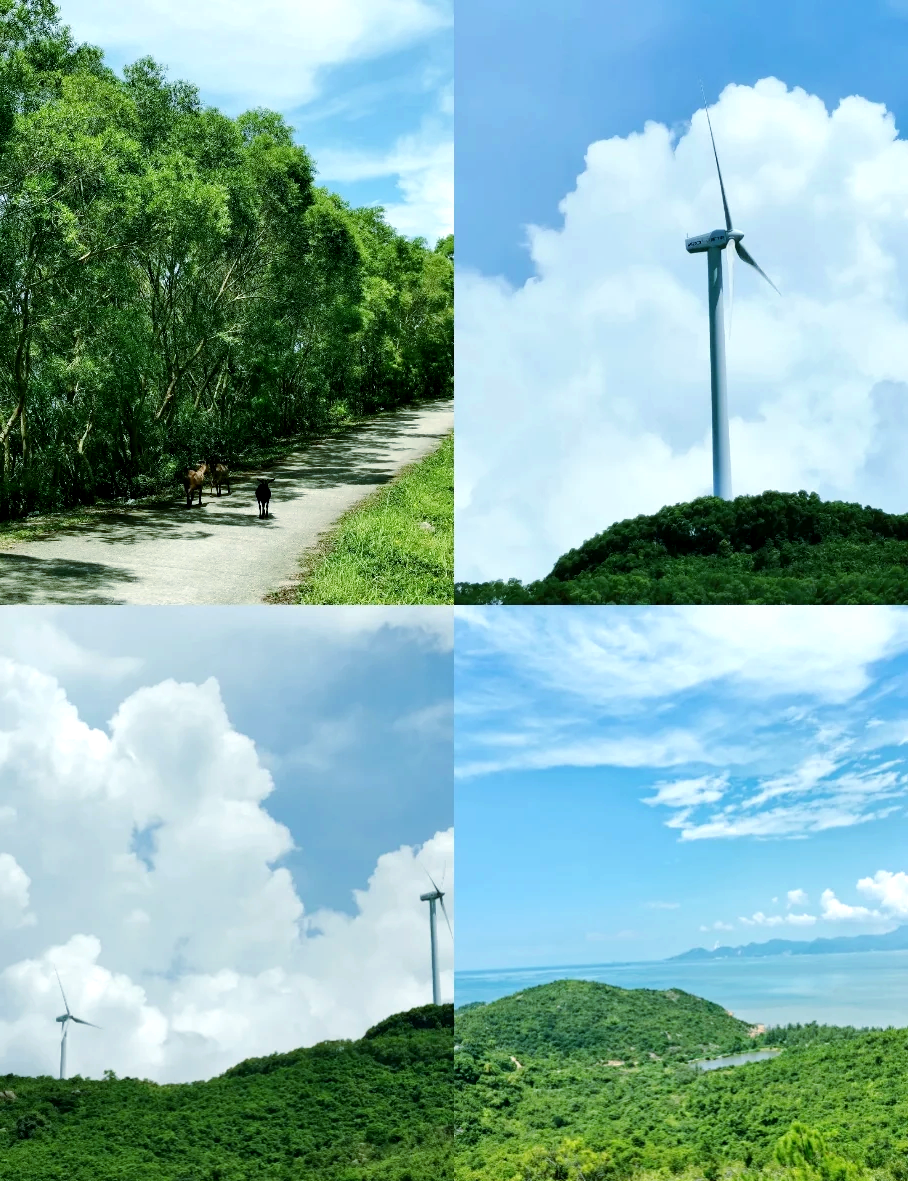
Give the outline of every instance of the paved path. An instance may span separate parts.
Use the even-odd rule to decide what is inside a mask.
[[[353,505],[391,479],[398,470],[433,451],[453,426],[453,402],[448,401],[382,414],[366,424],[319,441],[279,462],[235,480],[231,496],[211,497],[206,484],[203,507],[185,508],[185,497],[171,505],[116,507],[41,540],[18,543],[0,554],[0,603],[133,604],[259,604],[266,594],[293,580],[301,555]],[[258,477],[273,478],[270,519],[259,520],[254,491]]]

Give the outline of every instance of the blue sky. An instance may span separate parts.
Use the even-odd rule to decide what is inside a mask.
[[[659,959],[698,946],[888,930],[908,920],[905,802],[908,792],[908,611],[900,608],[701,608],[697,609],[558,608],[459,609],[456,636],[456,820],[460,879],[458,968],[464,970]]]
[[[170,1082],[210,1077],[242,1059],[336,1038],[358,1037],[387,1015],[430,1002],[432,994],[428,906],[419,899],[433,875],[453,908],[452,617],[444,608],[8,608],[0,616],[0,1056],[19,1074],[47,1073],[54,1054],[58,969],[74,1011],[100,1029],[73,1049],[72,1071],[99,1078],[104,1070]],[[453,995],[453,943],[444,925],[438,933],[442,997]]]
[[[641,130],[648,119],[671,125],[688,120],[700,101],[699,78],[711,103],[730,81],[745,85],[771,74],[820,96],[828,105],[853,92],[886,104],[902,125],[908,105],[908,4],[898,0],[742,0],[648,0],[535,0],[531,7],[512,0],[459,0],[457,8],[457,204],[459,265],[522,282],[534,271],[525,244],[525,225],[559,225],[558,203],[573,187],[587,148],[594,141]]]
[[[452,124],[453,48],[451,0],[349,0],[322,6],[311,0],[265,0],[259,5],[226,4],[203,0],[187,6],[174,0],[132,0],[128,7],[115,0],[62,0],[59,11],[78,39],[100,45],[114,69],[148,53],[167,66],[171,74],[199,85],[203,99],[233,115],[256,105],[281,110],[316,160],[319,180],[356,205],[384,204],[390,221],[405,233],[434,239],[451,231],[453,214],[453,157]]]

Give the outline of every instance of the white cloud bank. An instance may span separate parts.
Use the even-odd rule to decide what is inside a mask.
[[[208,91],[237,97],[237,101],[285,108],[308,102],[319,92],[319,71],[350,62],[362,61],[406,47],[452,24],[450,0],[333,0],[329,5],[312,0],[263,0],[254,6],[241,0],[196,0],[191,5],[171,0],[131,0],[127,6],[117,0],[62,0],[61,14],[79,39],[104,46],[131,59],[150,54],[170,67],[171,76],[184,77]]]
[[[517,291],[501,280],[461,272],[457,292],[458,432],[458,577],[541,577],[559,555],[614,522],[711,491],[706,262],[684,252],[683,237],[721,225],[722,209],[703,110],[680,137],[653,121],[641,133],[591,144],[576,189],[561,202],[562,228],[529,230],[536,275]],[[751,269],[739,264],[735,279],[734,330],[728,354],[733,484],[736,493],[804,489],[904,512],[908,498],[908,468],[900,461],[908,440],[908,152],[886,108],[853,95],[828,112],[820,99],[769,77],[752,87],[729,85],[711,113],[734,222],[746,232],[745,243],[783,293],[780,299]]]
[[[908,875],[903,871],[878,870],[872,877],[861,878],[857,883],[857,890],[876,904],[872,907],[841,901],[830,887],[820,894],[820,915],[791,912],[793,905],[805,905],[808,900],[805,890],[795,889],[787,892],[788,914],[767,915],[759,911],[748,917],[740,915],[738,922],[744,927],[813,927],[819,922],[837,924],[841,934],[856,926],[878,933],[894,930],[908,919]],[[733,931],[735,925],[718,921],[710,925],[701,926],[700,931],[723,930]]]
[[[380,857],[366,889],[355,892],[356,913],[305,912],[288,871],[276,863],[294,845],[291,835],[264,807],[273,786],[251,740],[232,729],[214,680],[199,686],[167,682],[135,692],[121,704],[107,734],[86,726],[53,677],[0,657],[0,1056],[17,1074],[55,1073],[57,1066],[60,1000],[52,966],[60,970],[73,1013],[103,1028],[77,1028],[69,1046],[69,1071],[97,1077],[105,1070],[164,1081],[209,1077],[245,1057],[289,1049],[328,1038],[356,1037],[388,1014],[427,1002],[431,997],[424,867],[437,879],[447,870],[446,888],[453,905],[453,831],[438,833],[419,850],[405,847]],[[453,995],[453,947],[444,927],[440,932],[443,994]]]

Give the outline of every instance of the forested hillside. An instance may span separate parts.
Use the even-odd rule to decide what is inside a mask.
[[[618,523],[561,557],[546,578],[523,586],[518,580],[457,584],[457,603],[556,604],[725,604],[908,603],[908,515],[895,515],[855,504],[821,500],[816,494],[770,492],[728,501],[707,497]]]
[[[246,453],[360,414],[451,394],[453,386],[453,238],[441,240],[435,249],[396,234],[377,209],[354,209],[315,182],[317,166],[279,115],[259,108],[233,119],[203,104],[191,83],[169,80],[154,60],[142,59],[115,76],[97,48],[76,45],[50,0],[0,0],[0,518],[102,498],[140,495],[170,486],[175,470],[212,454],[234,463]]]
[[[451,1176],[452,1043],[453,1006],[419,1008],[380,1023],[357,1042],[341,1041],[243,1062],[216,1079],[184,1085],[162,1086],[137,1079],[65,1080],[0,1076],[0,1176],[6,1181],[258,1181],[444,1181]]]
[[[679,990],[628,990],[596,982],[567,980],[535,987],[496,1001],[457,1011],[457,1040],[461,1047],[458,1059],[462,1071],[471,1057],[493,1051],[538,1057],[562,1054],[642,1061],[653,1055],[682,1061],[752,1047],[748,1025],[727,1013],[722,1007]]]
[[[518,1004],[515,997],[456,1013],[456,1175],[460,1181],[617,1181],[644,1177],[700,1179],[777,1177],[797,1181],[859,1181],[861,1177],[903,1181],[908,1174],[908,1030],[865,1031],[808,1026],[788,1027],[748,1040],[748,1049],[772,1044],[783,1051],[771,1060],[704,1072],[677,1058],[649,1052],[668,1016],[666,992],[609,990],[574,993],[563,983],[526,991]],[[739,1026],[717,1006],[679,992],[684,1003],[669,1031],[681,1045],[697,1049],[709,1039],[716,1048],[735,1049]],[[582,1007],[590,1024],[591,1036],[584,1041],[578,1017]],[[513,1047],[536,1043],[542,1053],[519,1055]],[[552,1030],[541,1045],[536,1032],[547,1022]]]

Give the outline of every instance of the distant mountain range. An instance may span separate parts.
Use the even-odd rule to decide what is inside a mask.
[[[736,958],[757,958],[784,955],[812,955],[882,951],[908,950],[908,925],[902,925],[895,930],[884,934],[871,934],[814,939],[809,941],[796,941],[777,939],[735,947],[722,946],[711,950],[696,948],[670,958],[668,962],[713,960]]]

